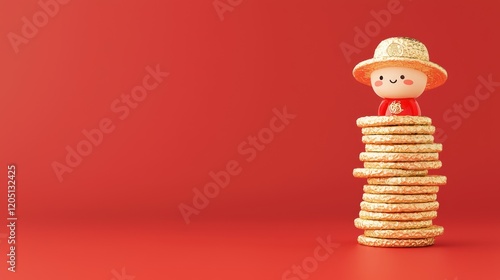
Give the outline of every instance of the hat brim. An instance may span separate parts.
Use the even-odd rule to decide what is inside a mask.
[[[447,73],[445,69],[435,63],[416,59],[393,57],[386,57],[382,58],[373,58],[361,62],[356,65],[353,70],[353,75],[356,80],[366,85],[371,86],[371,79],[370,77],[372,72],[378,69],[389,67],[405,67],[415,69],[421,71],[427,75],[427,84],[425,89],[428,90],[442,85],[447,80]]]

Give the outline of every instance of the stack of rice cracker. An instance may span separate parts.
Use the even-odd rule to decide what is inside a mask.
[[[359,216],[354,222],[357,228],[364,230],[364,234],[358,236],[358,243],[363,245],[381,247],[418,247],[434,245],[434,238],[442,234],[444,230],[442,226],[433,225],[433,219],[437,217],[437,212],[439,205],[437,201],[437,194],[439,187],[446,184],[446,177],[438,175],[429,175],[429,170],[438,169],[442,166],[438,153],[442,151],[442,144],[434,143],[434,137],[435,127],[431,125],[432,119],[422,116],[370,116],[357,119],[357,126],[362,128],[362,141],[365,145],[365,151],[360,154],[359,158],[364,164],[364,168],[354,168],[353,173],[354,177],[367,179],[363,194]]]

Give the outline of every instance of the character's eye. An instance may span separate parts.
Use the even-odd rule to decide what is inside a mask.
[[[401,79],[405,79],[405,76],[403,75],[400,76]]]
[[[383,80],[383,76],[380,76],[379,79],[382,80]]]

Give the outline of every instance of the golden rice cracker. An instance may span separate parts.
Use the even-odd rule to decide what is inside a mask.
[[[439,192],[439,186],[408,186],[386,185],[364,185],[363,190],[365,193],[382,194],[434,194]]]
[[[434,137],[431,135],[363,135],[362,138],[362,142],[366,144],[430,144],[434,142]]]
[[[436,143],[430,144],[398,144],[394,145],[384,144],[365,144],[365,151],[370,152],[392,152],[415,153],[437,152],[441,152],[443,147],[442,144]]]
[[[379,203],[410,203],[431,202],[436,201],[438,195],[434,194],[406,194],[400,195],[402,194],[376,194],[364,193],[362,197],[363,201]]]
[[[368,178],[367,180],[369,185],[388,185],[411,186],[436,186],[445,185],[447,180],[447,176],[437,175],[426,175],[428,176],[408,177],[399,177],[377,178]]]
[[[423,228],[432,226],[432,220],[412,221],[393,221],[373,220],[369,220],[358,218],[354,220],[355,227],[359,229],[408,229]]]
[[[442,162],[438,160],[434,161],[413,161],[401,162],[403,161],[397,162],[364,162],[364,167],[371,169],[392,169],[415,170],[421,170],[438,169],[442,167]]]
[[[353,176],[357,178],[383,177],[408,176],[424,176],[428,174],[428,170],[413,170],[391,169],[382,169],[362,168],[355,168],[353,171]]]
[[[429,117],[421,116],[368,116],[364,117],[358,118],[356,122],[357,126],[362,128],[365,127],[388,126],[399,125],[431,125],[432,121]]]
[[[436,211],[439,207],[439,202],[435,201],[431,202],[415,203],[377,203],[362,201],[360,205],[361,210],[373,212],[393,213],[408,212]]]
[[[362,128],[362,135],[384,135],[389,134],[393,135],[404,134],[413,134],[432,135],[435,131],[435,127],[430,125],[426,126],[416,125],[409,126],[394,126],[372,127],[368,127]]]
[[[439,153],[395,153],[373,152],[360,152],[359,159],[364,162],[366,161],[371,162],[398,162],[419,161],[435,161],[439,159]]]
[[[429,227],[424,228],[412,229],[401,229],[389,230],[385,229],[381,230],[365,230],[364,235],[368,237],[382,238],[399,239],[427,238],[439,236],[444,233],[444,229],[442,226],[434,225]]]
[[[359,213],[359,217],[363,219],[372,220],[382,220],[405,221],[409,221],[430,220],[437,218],[437,211],[410,212],[404,213],[390,213],[372,212],[361,210]]]
[[[358,238],[358,243],[362,245],[370,246],[375,247],[421,247],[430,246],[434,244],[434,237],[427,238],[411,239],[392,239],[378,238],[368,237],[364,235],[360,235]]]

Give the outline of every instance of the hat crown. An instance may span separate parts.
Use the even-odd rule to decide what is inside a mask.
[[[406,37],[392,37],[394,38],[389,38],[382,41],[380,43],[375,50],[374,55],[374,59],[395,58],[403,58],[420,60],[425,61],[429,61],[429,54],[427,49],[424,44],[417,40],[412,38]]]

